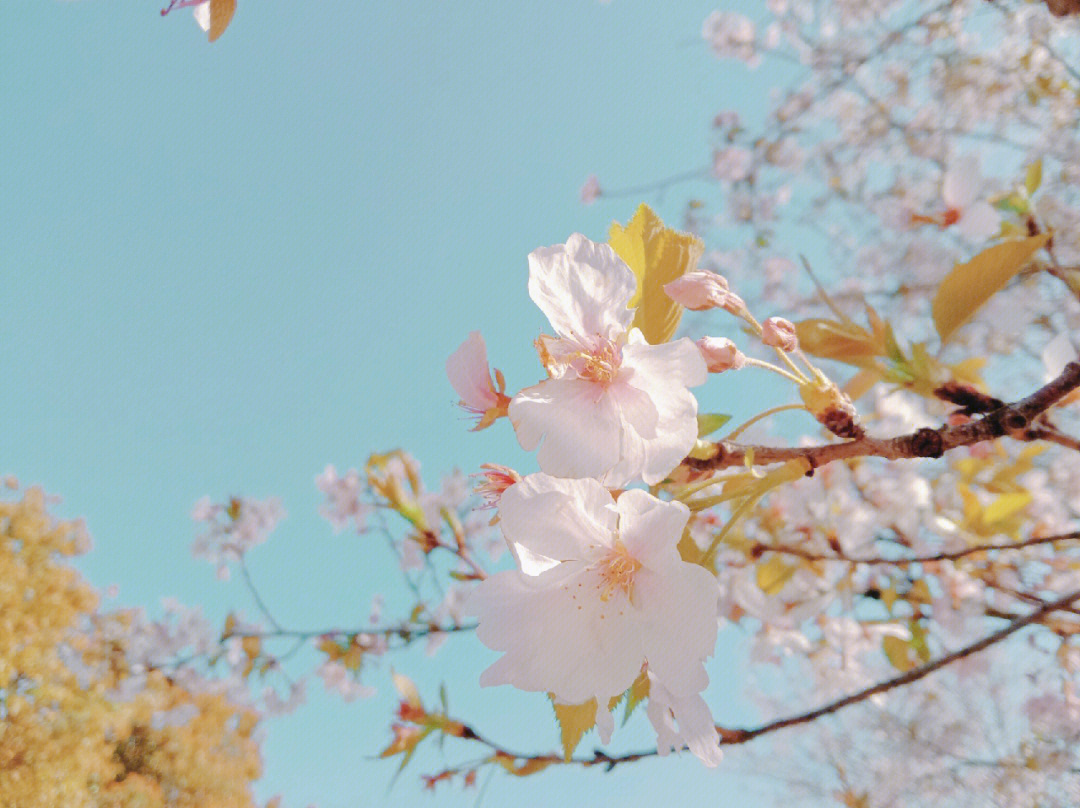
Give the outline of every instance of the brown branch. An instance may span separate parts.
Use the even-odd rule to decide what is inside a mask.
[[[957,560],[966,556],[982,552],[991,551],[1017,550],[1061,541],[1080,540],[1080,531],[1069,533],[1029,539],[1019,542],[975,545],[960,550],[929,555],[904,558],[866,557],[861,558],[847,556],[841,553],[819,553],[792,545],[756,544],[752,551],[755,556],[767,552],[773,552],[796,556],[811,561],[840,561],[854,564],[903,565],[915,563],[927,563]]]
[[[775,720],[753,728],[729,728],[717,726],[721,745],[738,745],[778,730],[809,723],[875,696],[915,682],[955,662],[978,653],[1029,626],[1040,621],[1050,613],[1068,608],[1080,598],[1080,589],[1044,604],[1028,615],[1015,619],[1001,629],[957,650],[926,664],[803,713]],[[608,771],[618,765],[656,756],[658,752],[653,749],[618,755],[612,755],[596,749],[592,757],[573,757],[566,759],[555,753],[528,755],[512,752],[485,738],[466,725],[458,724],[463,730],[457,737],[482,743],[493,751],[494,757],[547,764],[569,763],[586,767],[601,765]]]
[[[952,449],[1006,436],[1023,441],[1048,438],[1043,431],[1030,428],[1037,417],[1080,386],[1080,361],[1073,361],[1066,365],[1061,374],[1027,397],[999,408],[964,424],[920,429],[913,433],[888,439],[865,437],[845,442],[806,447],[782,447],[748,446],[722,441],[714,443],[716,454],[708,459],[685,458],[683,465],[694,470],[714,470],[747,465],[750,456],[754,465],[767,465],[803,459],[809,462],[812,469],[837,460],[868,456],[890,459],[937,458]]]

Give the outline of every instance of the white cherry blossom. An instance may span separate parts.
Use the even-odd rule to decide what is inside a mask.
[[[703,567],[683,562],[676,547],[690,513],[682,503],[664,502],[641,490],[625,490],[616,501],[597,480],[568,480],[533,473],[503,493],[499,506],[500,525],[518,563],[517,569],[500,572],[480,583],[465,608],[479,618],[477,636],[486,646],[505,653],[481,675],[481,685],[511,684],[523,690],[551,692],[560,703],[575,704],[597,698],[600,735],[607,743],[612,727],[607,701],[627,690],[646,664],[651,677],[663,684],[657,700],[674,710],[680,733],[663,730],[660,747],[693,732],[699,747],[701,707],[695,699],[708,683],[703,661],[712,654],[716,638],[718,589],[714,578]]]
[[[609,486],[620,486],[639,477],[649,484],[660,482],[689,452],[697,438],[697,401],[687,388],[704,383],[708,372],[696,347],[687,339],[652,346],[631,323],[635,312],[627,307],[637,285],[634,274],[609,245],[595,243],[576,233],[565,244],[537,250],[530,254],[529,295],[547,316],[558,337],[540,336],[536,346],[550,378],[517,394],[509,405],[509,416],[523,449],[538,449],[537,461],[544,472],[561,477],[596,477]]]

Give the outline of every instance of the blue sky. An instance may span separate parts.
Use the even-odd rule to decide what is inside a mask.
[[[471,329],[481,330],[513,389],[535,382],[539,371],[530,343],[544,323],[526,295],[526,254],[578,231],[602,240],[612,219],[627,220],[641,200],[675,223],[693,187],[581,207],[576,193],[593,171],[606,186],[634,185],[707,165],[709,124],[716,109],[755,104],[746,84],[729,80],[698,39],[710,2],[515,3],[433,0],[298,3],[242,0],[229,31],[211,46],[185,10],[161,20],[154,2],[14,0],[5,5],[0,83],[0,244],[4,275],[0,342],[7,387],[0,406],[0,470],[63,496],[62,515],[85,517],[97,545],[80,566],[96,586],[119,585],[118,605],[155,605],[170,594],[218,619],[233,605],[254,613],[242,590],[216,581],[211,567],[190,559],[191,505],[202,495],[280,496],[290,515],[271,541],[250,556],[252,571],[283,623],[315,627],[362,618],[372,597],[398,580],[383,549],[331,531],[315,514],[320,498],[312,479],[327,465],[360,466],[370,452],[404,445],[420,459],[432,485],[443,472],[497,460],[532,468],[506,428],[468,434],[442,370],[445,359]],[[370,677],[380,696],[342,707],[311,684],[309,706],[298,715],[268,723],[262,799],[281,791],[289,805],[431,804],[414,777],[438,765],[432,757],[389,787],[394,765],[368,759],[386,742],[391,701],[386,665]],[[653,805],[677,788],[720,805],[743,804],[745,781],[726,771],[707,773],[693,760],[645,764],[612,774],[555,772],[523,781],[494,777],[483,803],[498,806],[515,796],[525,805],[617,793],[624,805]],[[444,678],[463,713],[518,747],[547,749],[556,743],[542,698],[476,687],[476,675],[492,658],[468,638],[432,660],[410,653],[394,661],[431,693]],[[738,669],[712,665],[717,720],[751,721]],[[629,747],[649,744],[650,731],[634,724],[615,739]],[[728,412],[750,414],[750,407],[723,388],[712,393]],[[454,787],[440,792],[438,804],[474,804]]]

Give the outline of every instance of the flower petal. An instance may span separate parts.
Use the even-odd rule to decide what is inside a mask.
[[[609,245],[593,242],[580,234],[572,234],[566,244],[534,250],[529,256],[530,277],[529,288],[530,297],[544,313],[558,334],[562,337],[599,335],[614,340],[627,331],[634,314],[627,306],[636,288],[636,279],[631,269],[620,259]]]
[[[678,553],[677,546],[689,517],[689,510],[683,503],[662,501],[639,489],[632,489],[622,493],[616,503],[619,517],[619,537],[631,555],[645,567],[666,572],[684,563]]]
[[[484,340],[478,331],[473,331],[459,347],[446,361],[446,370],[450,383],[461,399],[463,405],[471,409],[482,412],[498,405],[498,399],[492,384]]]
[[[620,420],[616,405],[602,385],[581,379],[550,379],[518,393],[509,405],[509,415],[519,442],[524,449],[531,451],[540,445],[536,460],[543,471],[554,476],[576,478],[599,477],[609,470],[619,460],[619,442]]]
[[[557,561],[581,560],[591,561],[599,554],[597,547],[605,548],[611,546],[617,523],[615,504],[609,492],[595,479],[562,479],[543,474],[533,474],[506,490],[500,500],[498,509],[499,523],[509,544],[514,548],[523,572],[535,574],[526,569],[518,549],[523,548],[529,553]]]
[[[719,745],[719,737],[709,709],[703,698],[698,694],[680,697],[674,696],[650,670],[649,674],[650,686],[647,714],[657,733],[657,751],[662,757],[672,750],[680,750],[684,745],[709,768],[715,767],[722,760],[722,751]]]
[[[481,686],[509,684],[526,691],[551,691],[561,703],[581,703],[597,696],[598,704],[625,691],[640,672],[642,653],[636,634],[633,612],[624,599],[614,598],[606,602],[588,591],[598,586],[597,575],[581,562],[566,562],[535,577],[524,576],[515,570],[498,573],[482,582],[466,602],[465,611],[478,617],[477,637],[490,648],[506,653],[480,675]]]

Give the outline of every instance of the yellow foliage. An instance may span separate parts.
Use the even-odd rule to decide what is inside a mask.
[[[638,281],[637,289],[630,303],[636,310],[632,326],[640,329],[647,342],[656,345],[670,340],[678,326],[683,309],[662,290],[664,285],[695,269],[697,262],[703,251],[703,245],[696,237],[667,228],[655,213],[646,205],[642,204],[626,227],[614,222],[609,233],[609,243],[622,260],[632,269]]]
[[[33,808],[243,808],[254,806],[249,784],[260,775],[258,747],[251,735],[259,717],[216,694],[189,692],[160,671],[150,671],[140,692],[124,702],[112,694],[129,674],[121,638],[132,617],[127,613],[99,614],[97,594],[64,560],[83,551],[87,541],[79,523],[55,521],[47,512],[45,495],[38,489],[28,489],[20,502],[0,502],[0,718],[0,791],[4,805]],[[191,720],[156,724],[153,716],[178,709]]]
[[[932,317],[942,342],[946,342],[959,327],[966,323],[989,298],[999,291],[1026,265],[1033,255],[1049,241],[1051,234],[1044,233],[1034,236],[999,243],[984,250],[965,263],[956,265],[940,284],[932,303]]]

